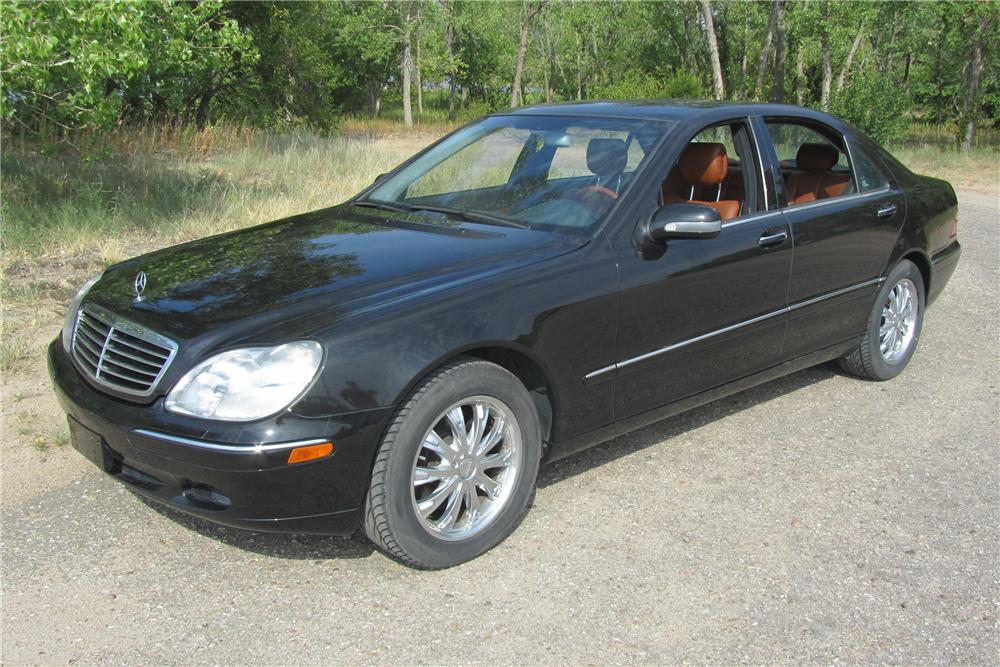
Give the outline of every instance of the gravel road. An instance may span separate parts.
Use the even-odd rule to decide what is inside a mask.
[[[2,509],[2,663],[57,663],[574,663],[789,662],[1000,663],[1000,437],[998,431],[1000,212],[996,196],[962,194],[963,261],[945,293],[928,313],[919,350],[905,374],[888,384],[851,380],[830,365],[804,371],[617,439],[544,469],[534,507],[519,530],[501,546],[472,563],[442,572],[414,572],[373,551],[363,539],[269,536],[219,528],[152,506],[96,471],[49,488],[38,478],[39,494]]]

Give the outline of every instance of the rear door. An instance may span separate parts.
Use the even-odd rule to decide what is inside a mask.
[[[781,359],[789,360],[857,336],[863,331],[883,271],[905,214],[905,200],[901,191],[890,183],[870,159],[832,128],[810,120],[764,117],[762,134],[771,138],[770,158],[776,166],[774,183],[779,205],[790,228],[794,244],[794,257],[788,289],[789,324]],[[837,150],[837,160],[833,167],[821,172],[810,164],[807,170],[796,162],[803,154],[803,144],[826,144]],[[796,186],[808,180],[806,189],[817,193],[801,195],[803,188]],[[800,201],[792,199],[798,193]]]

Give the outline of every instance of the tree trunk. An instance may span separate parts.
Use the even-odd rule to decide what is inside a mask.
[[[415,38],[415,81],[417,93],[417,108],[419,113],[423,115],[423,103],[421,65],[421,55],[420,36],[418,32]],[[418,15],[418,22],[419,20],[419,13]]]
[[[748,62],[748,53],[750,22],[749,4],[745,3],[742,7],[744,14],[744,26],[742,38],[742,50],[740,64],[738,84],[736,94],[736,99],[744,99],[746,96],[746,77]]]
[[[962,145],[964,150],[969,152],[972,148],[975,138],[977,120],[979,109],[979,89],[985,57],[985,39],[987,34],[988,19],[983,19],[979,33],[973,46],[969,66],[969,75],[967,79],[966,93],[964,103],[964,114],[965,127]]]
[[[512,108],[519,106],[523,103],[521,88],[530,24],[532,20],[542,8],[545,0],[541,0],[535,7],[530,2],[524,6],[521,25],[519,47],[517,56],[516,65],[512,87],[510,107]]]
[[[403,106],[404,124],[407,126],[413,126],[413,121],[411,103],[411,77],[413,66],[411,48],[411,7],[412,3],[407,2],[405,13],[405,20],[403,28],[404,32],[404,50],[401,68],[402,72]]]
[[[822,84],[820,104],[822,110],[826,112],[829,108],[832,82],[832,60],[829,36],[827,31],[828,21],[828,6],[825,1],[821,6],[821,39],[822,61]]]
[[[460,103],[460,110],[464,112],[465,111],[468,94],[468,88],[464,84],[461,88]]]
[[[845,84],[846,77],[852,65],[858,49],[863,38],[864,32],[864,25],[862,24],[859,28],[858,34],[853,41],[843,66],[837,78],[836,90],[839,94]]]
[[[796,80],[795,84],[796,94],[796,102],[799,106],[803,106],[804,102],[804,90],[806,82],[804,70],[804,50],[801,43],[797,47],[796,68]]]
[[[446,52],[449,70],[449,108],[448,115],[449,121],[454,121],[456,116],[456,78],[453,49],[453,41],[454,37],[450,24],[446,29],[445,33],[446,41]]]
[[[779,14],[783,14],[783,2],[780,0],[773,0],[769,20],[764,42],[758,64],[758,70],[754,90],[754,95],[755,99],[761,99],[763,94],[764,81],[766,72],[766,67],[769,57],[777,25],[779,18]]]
[[[784,103],[785,75],[785,64],[786,34],[784,22],[785,10],[784,0],[776,0],[776,5],[780,3],[781,7],[777,21],[775,35],[775,46],[774,77],[771,100],[776,103]]]
[[[581,41],[578,31],[576,34],[576,77],[577,83],[576,100],[578,101],[582,100],[582,82],[583,76],[582,72]]]
[[[718,45],[716,38],[712,13],[711,0],[701,0],[701,5],[704,18],[711,60],[714,92],[716,100],[722,100],[725,95]]]

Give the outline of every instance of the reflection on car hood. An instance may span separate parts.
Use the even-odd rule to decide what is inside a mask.
[[[419,214],[408,215],[343,205],[168,248],[124,262],[108,270],[86,299],[178,339],[193,337],[220,325],[244,320],[257,326],[310,314],[318,326],[331,318],[436,290],[491,274],[524,266],[584,246],[586,239],[541,232],[456,222]],[[135,298],[136,278],[141,270],[147,275],[140,301]]]

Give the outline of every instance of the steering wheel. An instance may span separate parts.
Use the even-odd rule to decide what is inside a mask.
[[[581,199],[592,193],[596,193],[607,197],[613,200],[618,199],[618,193],[610,189],[600,185],[595,184],[583,188],[578,191],[578,195]]]

